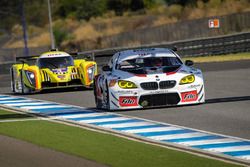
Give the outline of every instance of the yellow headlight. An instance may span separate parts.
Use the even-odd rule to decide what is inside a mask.
[[[131,81],[119,80],[118,83],[119,87],[125,89],[133,89],[138,87],[132,82]]]
[[[195,81],[195,77],[192,73],[192,75],[187,75],[189,76],[184,77],[181,79],[179,84],[181,85],[184,84],[189,84],[194,82]]]

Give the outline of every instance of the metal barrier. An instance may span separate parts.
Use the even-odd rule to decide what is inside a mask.
[[[82,54],[92,54],[99,65],[103,65],[103,64],[107,63],[108,59],[116,52],[128,49],[146,48],[153,47],[157,47],[170,48],[174,47],[174,46],[178,48],[178,54],[183,57],[194,56],[199,56],[216,55],[233,53],[246,52],[250,52],[250,32],[243,32],[245,33],[240,33],[232,35],[228,35],[224,36],[214,37],[203,39],[199,39],[187,40],[172,42],[164,43],[149,45],[145,45],[138,47],[122,47],[106,49],[88,51],[80,52]]]
[[[245,52],[250,52],[250,32],[246,32],[242,33],[238,33],[238,34],[215,37],[203,39],[199,39],[187,40],[172,42],[140,46],[136,47],[121,47],[105,49],[95,50],[80,52],[80,54],[91,54],[99,66],[105,65],[113,54],[119,51],[130,49],[157,47],[171,48],[175,46],[178,48],[178,54],[183,57],[194,56],[201,56],[214,55],[234,53]],[[14,62],[16,53],[12,55],[8,55],[8,60],[1,63],[0,68],[0,74],[7,73],[10,66]],[[46,50],[45,47],[41,49]]]

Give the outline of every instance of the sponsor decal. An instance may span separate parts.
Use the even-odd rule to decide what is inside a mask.
[[[199,84],[195,85],[191,85],[187,87],[189,88],[196,88],[202,86]]]
[[[111,79],[109,83],[109,87],[111,87],[115,86],[116,82],[117,82],[116,79]]]
[[[139,105],[137,103],[137,96],[120,96],[119,99],[119,105],[123,107],[135,106]]]
[[[47,54],[48,57],[59,56],[63,55],[60,53],[52,53],[54,54],[50,53],[52,54]]]
[[[158,94],[169,93],[169,91],[167,90],[157,90],[155,91],[150,91],[149,94]]]
[[[198,99],[198,95],[196,90],[193,91],[186,92],[182,92],[181,94],[181,98],[182,98],[181,102],[189,102],[196,101]]]
[[[52,72],[57,73],[62,73],[67,72],[67,68],[60,68],[58,69],[52,69]]]
[[[64,79],[65,77],[65,75],[58,75],[57,77],[60,79]]]
[[[137,92],[130,90],[119,90],[116,92],[114,93],[123,94],[137,94]]]

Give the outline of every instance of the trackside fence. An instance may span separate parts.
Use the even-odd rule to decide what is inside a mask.
[[[128,49],[148,48],[153,47],[160,47],[169,48],[178,47],[178,54],[183,57],[196,56],[219,55],[224,54],[244,52],[250,52],[250,32],[242,32],[244,33],[239,33],[232,35],[228,35],[215,37],[195,39],[190,40],[186,40],[171,42],[161,43],[148,45],[144,45],[135,47],[120,47],[88,51],[80,52],[80,54],[91,55],[98,64],[100,66],[107,63],[111,56],[116,52]],[[8,73],[9,68],[11,64],[15,62],[15,58],[24,55],[23,47],[18,49],[0,50],[0,74]],[[30,54],[35,55],[39,55],[41,52],[48,51],[48,47],[42,47],[38,48],[30,48]]]
[[[178,51],[178,54],[183,57],[198,56],[217,55],[233,53],[248,52],[250,52],[250,32],[243,32],[245,33],[240,33],[232,35],[221,36],[202,39],[198,39],[178,41],[165,43],[154,44],[150,45],[145,45],[138,47],[121,47],[106,49],[81,52],[81,54],[92,54],[98,64],[105,64],[112,55],[117,52],[120,51],[128,49],[146,48],[153,47],[157,47],[170,48],[177,47]]]

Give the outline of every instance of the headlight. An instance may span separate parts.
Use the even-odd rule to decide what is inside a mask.
[[[91,81],[94,79],[95,68],[95,65],[88,67],[87,72],[87,74],[90,82]]]
[[[25,73],[29,81],[32,85],[35,85],[36,81],[35,80],[35,74],[33,72],[29,71],[25,71]]]
[[[181,79],[179,84],[181,85],[184,84],[189,84],[194,82],[195,81],[195,77],[192,73],[192,75],[187,75],[189,76],[184,77]]]
[[[119,87],[125,89],[133,89],[138,87],[135,85],[136,84],[130,81],[120,80],[118,82]]]

